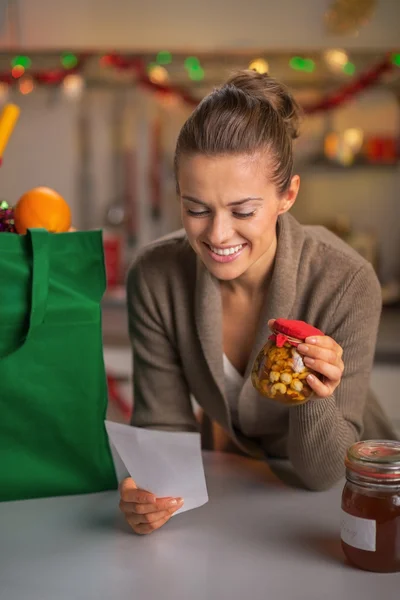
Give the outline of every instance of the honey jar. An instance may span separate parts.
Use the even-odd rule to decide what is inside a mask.
[[[400,571],[400,441],[371,440],[356,443],[349,448],[345,462],[346,468],[346,482],[342,496],[341,541],[344,553],[349,561],[360,569],[377,572],[393,572]]]
[[[305,365],[302,355],[297,351],[297,346],[310,336],[324,336],[323,332],[303,321],[283,319],[281,318],[274,321],[272,334],[257,356],[252,369],[251,379],[254,387],[260,394],[268,398],[276,400],[287,405],[297,405],[302,404],[308,400],[313,392],[307,381],[307,376],[312,374],[321,379],[322,376]]]

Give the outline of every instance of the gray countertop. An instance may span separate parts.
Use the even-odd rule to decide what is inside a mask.
[[[237,456],[205,452],[204,460],[210,500],[204,507],[174,517],[163,529],[145,537],[133,535],[117,510],[118,496],[116,492],[0,504],[0,599],[7,600],[156,600],[160,598],[178,600],[311,600],[348,599],[357,600],[396,599],[399,593],[400,574],[381,575],[361,571],[347,565],[341,552],[339,528],[342,483],[327,492],[316,493],[288,486],[277,479],[266,464]]]

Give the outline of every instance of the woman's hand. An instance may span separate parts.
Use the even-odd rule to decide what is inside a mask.
[[[306,366],[323,376],[322,381],[313,375],[307,376],[307,382],[317,396],[324,398],[332,395],[340,383],[344,369],[344,364],[342,359],[343,349],[330,336],[312,336],[305,339],[304,343],[299,344],[297,348],[298,352],[304,357],[303,359]],[[268,322],[269,327],[272,328],[274,320]]]
[[[124,515],[126,520],[135,532],[140,535],[151,533],[158,529],[168,521],[174,512],[183,506],[183,499],[170,497],[162,498],[157,498],[154,494],[138,488],[132,478],[125,478],[120,485],[120,494],[121,498],[119,506]]]

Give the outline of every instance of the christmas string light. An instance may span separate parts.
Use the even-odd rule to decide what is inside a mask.
[[[61,84],[68,75],[73,74],[77,74],[81,72],[88,57],[87,53],[78,57],[70,53],[63,53],[61,56],[61,67],[51,69],[33,70],[30,69],[32,62],[28,56],[17,56],[12,59],[11,64],[11,70],[0,72],[0,84],[3,85],[13,86],[16,82],[21,87],[18,80],[29,73],[29,79],[33,84],[37,84],[55,86]]]
[[[303,107],[304,112],[308,115],[333,109],[347,102],[352,98],[379,81],[384,74],[394,68],[393,53],[387,53],[382,60],[368,71],[360,75],[359,78],[331,93],[326,95],[323,99],[313,104],[307,105]],[[102,59],[108,66],[116,68],[129,69],[135,73],[137,78],[137,83],[160,94],[175,95],[188,104],[193,106],[197,106],[199,101],[188,92],[170,85],[151,82],[147,74],[145,66],[143,62],[136,58],[132,59],[124,58],[116,54],[111,54]],[[185,67],[188,69],[201,65],[196,57],[188,57],[185,62]],[[304,59],[298,57],[302,62],[302,66],[311,71],[315,65],[311,59]],[[303,61],[311,61],[308,64]]]
[[[79,77],[69,79],[65,87],[72,95],[79,95],[84,85],[83,70],[87,59],[94,55],[84,54],[77,55],[70,53],[63,53],[60,58],[61,67],[45,70],[30,70],[31,62],[28,56],[15,56],[11,64],[12,69],[4,72],[0,72],[0,86],[2,99],[6,96],[9,87],[18,85],[22,93],[30,93],[36,84],[47,86],[57,86],[62,84],[68,76],[75,75]],[[173,57],[168,51],[160,51],[156,56],[156,60],[150,72],[143,60],[137,57],[126,57],[114,52],[100,57],[99,63],[102,67],[131,73],[133,82],[156,93],[158,98],[174,98],[194,107],[198,105],[199,100],[189,91],[170,84],[168,73],[162,64],[169,64]],[[385,73],[400,66],[400,53],[390,52],[377,64],[334,92],[326,95],[323,99],[311,105],[304,106],[304,113],[309,114],[330,110],[346,102],[369,87],[376,84]],[[199,59],[194,56],[188,56],[185,61],[184,65],[192,81],[200,81],[206,76]],[[312,72],[315,68],[315,62],[308,58],[291,57],[291,67],[301,71]],[[348,60],[344,62],[347,57],[344,52],[340,56],[336,50],[336,63],[342,62],[341,71],[350,76],[355,74],[355,65]],[[265,70],[265,66],[255,60],[257,66],[261,71]]]

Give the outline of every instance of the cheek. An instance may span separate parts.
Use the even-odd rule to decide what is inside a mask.
[[[244,225],[241,229],[243,235],[247,235],[253,239],[254,243],[259,243],[264,245],[269,244],[274,234],[276,228],[277,216],[274,214],[263,212],[263,214],[259,214],[252,221],[244,222]]]
[[[203,219],[195,219],[187,215],[187,213],[183,211],[182,214],[182,223],[185,230],[189,239],[193,240],[203,232],[205,226]]]
[[[181,216],[181,220],[183,225],[186,230],[191,229],[191,223],[192,219],[189,219],[188,215],[186,211],[182,206],[180,212]]]

